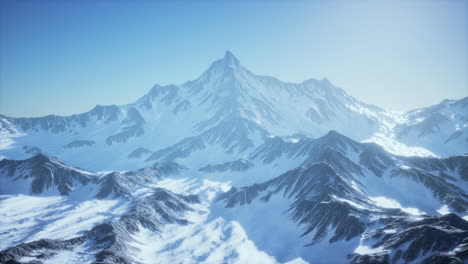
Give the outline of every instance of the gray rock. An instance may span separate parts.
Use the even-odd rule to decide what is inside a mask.
[[[211,165],[211,164],[205,166],[199,169],[199,171],[211,173],[218,172],[234,172],[245,171],[253,167],[255,165],[246,159],[242,158],[234,161],[227,162],[220,164]]]
[[[93,146],[96,142],[92,140],[73,140],[73,141],[63,147],[66,148],[71,149],[83,147],[88,147]]]
[[[149,155],[153,152],[145,148],[139,147],[131,152],[128,156],[129,159],[139,159]]]

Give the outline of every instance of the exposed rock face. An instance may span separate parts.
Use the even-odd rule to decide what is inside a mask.
[[[204,141],[198,137],[190,137],[192,138],[187,138],[170,147],[159,150],[154,153],[145,160],[148,161],[157,161],[155,160],[166,162],[175,160],[179,158],[184,158],[188,156],[193,152],[198,150],[202,150],[206,148]]]
[[[168,176],[178,175],[181,169],[177,163],[156,163],[152,166],[146,167],[135,171],[131,171],[122,173],[118,172],[113,172],[106,175],[97,180],[97,184],[99,185],[99,191],[96,195],[97,198],[103,199],[109,197],[131,197],[133,191],[140,187],[149,185]]]
[[[153,152],[145,148],[140,147],[131,152],[128,156],[129,159],[139,159],[149,155]]]
[[[7,186],[7,183],[14,183],[25,186],[30,185],[27,192],[22,194],[29,194],[36,195],[44,193],[46,191],[57,191],[61,195],[69,195],[76,189],[83,186],[94,185],[97,192],[95,196],[101,199],[109,197],[131,197],[131,193],[137,188],[155,183],[157,181],[169,176],[178,175],[183,168],[175,162],[165,163],[158,163],[138,170],[125,172],[113,172],[103,175],[64,164],[56,158],[40,153],[31,158],[24,160],[10,160],[4,159],[0,161],[0,180],[8,181],[4,184],[0,185],[0,194],[11,193],[11,186]]]
[[[47,131],[56,134],[66,132],[67,128],[75,125],[83,128],[88,126],[92,119],[99,121],[102,121],[107,124],[118,119],[121,114],[119,107],[114,105],[109,106],[97,106],[87,113],[65,117],[52,115],[44,117],[32,118],[13,118],[2,116],[2,118],[20,128],[24,131],[30,130],[43,131]]]
[[[316,139],[303,139],[293,143],[280,139],[275,139],[269,143],[259,146],[253,153],[250,159],[271,163],[280,158],[302,158],[304,167],[316,163],[324,162],[332,167],[339,174],[359,182],[369,173],[380,178],[398,178],[409,179],[413,182],[423,185],[433,192],[433,195],[458,212],[463,212],[468,209],[467,194],[461,187],[467,180],[467,168],[468,156],[456,156],[445,158],[406,157],[389,154],[381,147],[373,143],[358,143],[336,132],[332,131],[323,137]]]
[[[4,177],[9,178],[14,181],[19,180],[30,180],[31,188],[30,190],[31,194],[40,194],[47,189],[56,188],[61,195],[69,195],[75,185],[86,185],[95,180],[95,178],[92,173],[63,164],[56,158],[50,157],[40,153],[31,158],[23,161],[9,160],[5,159],[0,161],[0,177]],[[4,193],[3,189],[0,193]]]
[[[66,148],[71,149],[83,147],[88,147],[93,146],[96,142],[92,140],[75,140],[64,146],[64,148]]]
[[[178,176],[180,175],[182,171],[186,170],[186,168],[182,166],[175,162],[166,162],[162,163],[156,162],[150,167],[152,170],[159,171],[162,175],[167,176]]]
[[[307,259],[309,252],[332,255],[340,253],[346,255],[344,261],[310,261],[316,263],[468,263],[467,218],[468,206],[468,155],[459,156],[468,149],[467,98],[403,113],[393,113],[359,101],[325,79],[292,83],[254,74],[242,66],[232,53],[227,52],[223,58],[215,62],[197,79],[178,85],[156,85],[136,102],[119,106],[98,106],[86,113],[64,117],[13,118],[0,115],[0,157],[10,157],[0,162],[0,215],[17,221],[10,221],[7,228],[0,227],[0,232],[9,241],[0,245],[0,263],[46,262],[66,251],[79,253],[86,260],[74,262],[111,263],[139,263],[135,253],[148,236],[164,246],[156,254],[197,255],[201,245],[208,253],[193,257],[193,262],[211,261],[207,256],[223,256],[218,262],[240,262],[237,253],[258,251],[273,263],[290,261],[292,256]],[[23,218],[8,213],[24,202],[37,201],[37,210],[45,213],[32,217],[27,212]],[[102,172],[93,172],[70,166],[43,153],[51,153],[72,164]],[[168,229],[176,239],[166,244],[160,233]],[[443,157],[404,157],[393,152],[409,155],[433,153]],[[58,209],[62,206],[77,214],[70,217]],[[187,259],[170,258],[169,263],[184,263]],[[73,225],[67,237],[61,233]],[[339,250],[323,251],[336,246]]]
[[[315,163],[308,167],[302,167],[288,172],[274,179],[267,182],[239,189],[233,187],[230,191],[219,196],[218,199],[225,202],[227,207],[232,207],[251,203],[253,199],[258,199],[264,202],[268,202],[273,195],[281,195],[291,199],[290,214],[293,219],[299,224],[304,226],[304,236],[314,230],[316,231],[311,243],[319,240],[327,234],[329,230],[335,230],[334,236],[329,240],[331,242],[343,239],[348,240],[364,232],[366,223],[363,219],[370,213],[370,210],[363,210],[354,207],[341,200],[343,199],[365,205],[370,206],[370,201],[362,194],[354,190],[346,181],[342,176],[338,175],[332,167],[326,163]]]
[[[0,252],[0,263],[17,263],[24,257],[32,258],[34,263],[41,263],[51,257],[61,252],[68,250],[72,250],[78,246],[83,246],[94,264],[103,263],[110,263],[127,264],[136,263],[132,256],[131,236],[142,228],[148,229],[154,232],[159,232],[163,225],[168,224],[177,224],[182,225],[187,224],[187,220],[183,219],[184,214],[191,210],[192,205],[200,202],[198,196],[194,195],[185,196],[176,194],[164,189],[154,189],[153,194],[141,200],[134,200],[132,209],[118,220],[97,225],[83,235],[67,240],[59,240],[43,239],[27,243],[22,243],[18,245]]]
[[[245,171],[249,169],[255,165],[246,159],[239,159],[234,161],[228,162],[226,162],[222,164],[211,165],[207,165],[199,169],[199,171],[211,173],[216,172],[226,172]]]
[[[395,178],[400,178],[431,191],[435,197],[452,210],[464,214],[468,209],[468,196],[462,186],[466,186],[466,172],[467,156],[460,156],[445,158],[402,157],[389,154],[380,147],[371,143],[357,143],[335,132],[331,132],[325,136],[316,140],[300,140],[291,144],[282,139],[270,143],[271,149],[261,145],[256,151],[254,157],[265,162],[271,162],[280,157],[295,157],[303,155],[307,157],[300,166],[266,182],[244,187],[234,187],[229,191],[218,196],[217,201],[227,208],[243,207],[248,208],[250,204],[266,203],[278,196],[289,201],[289,206],[286,212],[290,219],[302,227],[303,236],[309,237],[311,247],[327,238],[329,243],[352,240],[358,237],[371,248],[370,253],[354,253],[349,260],[353,263],[418,263],[453,263],[464,263],[467,259],[467,242],[468,222],[454,214],[439,216],[420,214],[416,217],[404,209],[390,208],[376,202],[365,194],[368,190]],[[400,188],[398,185],[387,188]]]
[[[78,146],[84,155],[74,158],[80,166],[96,170],[108,171],[116,168],[114,163],[124,164],[121,169],[135,169],[142,166],[143,161],[177,161],[199,155],[205,151],[215,151],[217,155],[240,154],[215,163],[223,163],[243,157],[251,158],[248,154],[261,145],[277,140],[277,147],[281,148],[279,140],[294,134],[302,134],[317,138],[334,129],[356,140],[374,140],[390,150],[402,153],[433,153],[439,155],[461,154],[468,145],[466,138],[466,98],[456,101],[446,101],[431,107],[398,114],[361,102],[325,79],[319,80],[310,79],[300,83],[287,83],[274,78],[256,75],[238,63],[229,63],[230,54],[215,62],[197,79],[178,85],[154,85],[150,91],[135,102],[119,106],[98,106],[85,113],[68,116],[49,116],[34,118],[15,118],[0,115],[0,132],[16,143],[8,150],[0,150],[0,155],[7,157],[24,158],[22,147],[32,145],[71,163],[70,157]],[[405,142],[407,146],[400,148],[391,148],[389,141],[398,143]],[[268,155],[275,155],[272,148],[269,154],[263,153],[265,161],[269,160]],[[417,151],[409,147],[421,147],[428,148]],[[103,151],[112,153],[112,160]],[[201,168],[209,163],[195,165]],[[387,140],[377,140],[380,136]]]
[[[468,130],[466,113],[468,112],[468,97],[458,100],[445,100],[439,104],[424,108],[410,111],[406,114],[407,121],[397,126],[395,129],[396,134],[399,140],[409,145],[420,145],[434,152],[444,156],[456,154],[462,155],[468,147]]]
[[[144,135],[144,127],[145,121],[138,110],[134,107],[129,107],[131,108],[127,109],[126,116],[121,123],[122,127],[120,132],[116,134],[109,136],[106,140],[106,144],[111,145],[114,143],[124,143],[128,140],[133,137],[138,137]]]
[[[18,134],[18,131],[13,123],[10,122],[5,116],[1,115],[0,116],[0,132],[2,132],[7,133],[12,135],[17,134]]]
[[[383,226],[368,234],[369,240],[373,241],[370,245],[374,248],[381,248],[379,252],[372,255],[354,255],[351,263],[385,263],[411,263],[417,260],[418,263],[464,263],[468,258],[468,222],[453,214],[448,214],[443,216],[427,216],[420,220],[416,221],[403,218],[387,218],[382,221]],[[386,230],[395,230],[395,232],[386,232]]]

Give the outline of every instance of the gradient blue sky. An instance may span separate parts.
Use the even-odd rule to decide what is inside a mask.
[[[132,102],[143,95],[155,84],[179,84],[197,77],[215,60],[223,56],[226,50],[231,50],[245,67],[257,74],[274,76],[285,81],[299,82],[305,79],[326,77],[333,83],[364,102],[396,110],[406,110],[435,104],[446,98],[457,99],[468,95],[468,1],[235,1],[203,1],[199,2],[179,1],[1,1],[0,61],[0,114],[12,116],[40,116],[50,114],[66,115],[88,111],[97,104],[124,104]]]

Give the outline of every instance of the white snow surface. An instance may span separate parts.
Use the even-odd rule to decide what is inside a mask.
[[[444,156],[465,154],[468,149],[465,98],[458,101],[445,101],[438,105],[403,113],[389,111],[363,103],[333,85],[326,79],[318,80],[312,79],[299,83],[286,83],[271,77],[254,75],[242,65],[228,52],[224,58],[215,62],[199,78],[179,85],[155,86],[145,95],[134,103],[115,107],[115,119],[100,118],[113,110],[107,109],[95,115],[94,110],[79,116],[27,119],[21,120],[0,116],[0,158],[17,159],[29,158],[37,150],[56,156],[67,164],[95,171],[127,171],[151,165],[155,162],[174,161],[186,168],[181,176],[164,179],[135,190],[133,195],[139,199],[149,195],[154,187],[164,188],[179,194],[198,194],[202,202],[184,217],[190,222],[186,225],[169,224],[164,226],[160,234],[141,227],[132,237],[133,257],[143,263],[153,263],[156,258],[161,263],[347,263],[349,254],[379,254],[383,248],[373,248],[363,234],[348,241],[328,242],[334,230],[328,230],[329,235],[313,245],[309,245],[311,234],[302,237],[305,228],[290,220],[288,209],[292,200],[276,194],[266,203],[255,199],[249,204],[226,209],[223,203],[214,201],[219,194],[232,188],[264,182],[300,165],[307,157],[282,154],[269,164],[259,160],[250,160],[255,166],[245,171],[230,171],[207,174],[198,169],[210,164],[220,164],[242,158],[248,159],[250,154],[267,139],[277,136],[292,144],[300,142],[300,135],[318,139],[332,129],[357,141],[377,143],[390,153],[406,156]],[[75,189],[70,196],[60,196],[56,190],[46,190],[41,196],[15,195],[29,192],[30,182],[0,178],[0,251],[17,244],[45,238],[73,238],[100,223],[118,218],[129,210],[130,202],[122,199],[95,199],[90,194],[95,192],[93,185]],[[417,218],[425,214],[442,215],[450,213],[450,208],[434,196],[433,192],[423,185],[401,177],[389,177],[390,169],[379,178],[367,175],[350,182],[353,188],[366,196],[378,207],[399,209]],[[90,263],[93,259],[87,254],[88,248],[84,245],[69,251],[63,251],[49,259],[45,263]],[[158,159],[145,161],[152,154],[169,149],[186,139],[191,139],[176,150],[177,157],[171,160]],[[93,140],[93,145],[74,148],[63,147],[76,140]],[[128,157],[137,147],[151,150],[138,159]],[[336,197],[340,201],[345,202],[358,209],[367,209],[353,201]],[[126,137],[109,143],[107,139],[120,133]],[[347,156],[357,164],[357,153],[348,150]],[[64,130],[58,132],[51,129],[56,125],[60,128],[63,123]],[[456,184],[466,188],[467,184],[458,179]],[[130,127],[137,127],[135,131],[124,133]],[[408,169],[408,165],[401,165],[399,169]],[[390,234],[398,230],[385,230]]]
[[[238,62],[230,63],[233,55],[228,52],[224,58],[213,63],[199,78],[179,85],[155,86],[145,95],[135,102],[120,106],[98,106],[89,112],[75,116],[14,119],[0,115],[0,158],[23,159],[32,155],[27,151],[41,151],[58,157],[68,164],[94,171],[127,170],[143,167],[153,162],[144,162],[151,154],[147,153],[138,158],[129,158],[128,155],[138,148],[144,148],[154,152],[172,146],[185,139],[193,137],[204,142],[206,149],[196,151],[177,161],[188,165],[203,166],[203,157],[210,158],[210,163],[217,161],[228,161],[251,152],[269,136],[286,136],[301,134],[314,138],[322,136],[331,129],[358,141],[374,142],[381,145],[389,152],[400,155],[441,156],[465,153],[468,148],[466,137],[466,108],[461,101],[449,101],[424,109],[402,113],[386,110],[366,104],[354,98],[341,89],[334,86],[326,79],[318,80],[312,79],[299,83],[286,83],[272,77],[255,75]],[[94,145],[66,149],[67,144],[77,140],[94,140]],[[417,126],[420,122],[431,124],[429,128]],[[444,120],[440,127],[430,121]],[[420,135],[413,131],[419,131],[424,128],[424,134]],[[438,146],[429,146],[431,141]],[[246,137],[235,138],[238,134]],[[231,134],[232,129],[238,130]]]
[[[0,241],[0,250],[2,250],[20,243],[33,241],[45,238],[54,239],[68,239],[77,236],[90,229],[96,225],[115,218],[125,213],[128,209],[128,204],[120,199],[102,200],[96,199],[78,200],[62,196],[36,196],[14,195],[0,195],[0,233],[3,237]]]

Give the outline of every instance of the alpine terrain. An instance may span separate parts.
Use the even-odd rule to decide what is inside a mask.
[[[256,75],[244,67],[232,53],[227,51],[224,57],[214,62],[198,78],[179,85],[155,85],[137,101],[124,105],[96,106],[88,112],[74,115],[17,118],[0,115],[0,263],[142,263],[306,263],[317,264],[340,263],[468,263],[468,97],[406,112],[389,111],[360,101],[334,85],[327,79],[311,79],[298,83],[283,82],[273,77]]]

